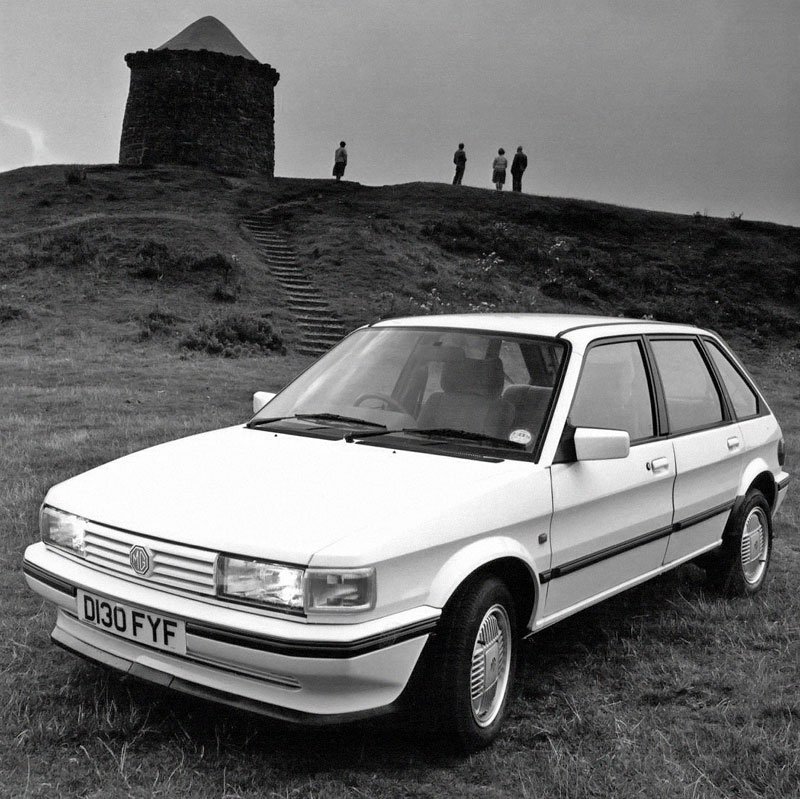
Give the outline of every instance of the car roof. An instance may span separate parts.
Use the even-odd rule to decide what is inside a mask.
[[[523,313],[473,313],[467,314],[432,315],[383,320],[371,326],[380,327],[417,327],[461,329],[549,337],[562,337],[579,344],[604,336],[649,333],[683,333],[696,334],[703,331],[693,325],[689,325],[628,318],[573,314]]]

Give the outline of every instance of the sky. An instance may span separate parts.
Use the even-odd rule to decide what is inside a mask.
[[[158,47],[197,19],[210,14],[225,24],[254,56],[281,72],[276,91],[276,176],[329,177],[338,140],[346,139],[349,156],[346,178],[370,185],[452,180],[452,153],[463,140],[468,158],[464,184],[491,189],[491,162],[500,146],[510,155],[521,144],[530,158],[522,189],[533,194],[580,198],[657,210],[759,219],[800,226],[800,0],[346,0],[0,0],[0,171],[39,163],[116,163],[129,79],[124,53]]]

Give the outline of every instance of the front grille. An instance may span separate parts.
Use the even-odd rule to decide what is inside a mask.
[[[86,527],[85,542],[87,562],[141,581],[205,595],[215,595],[215,564],[217,553],[153,539],[103,526],[90,522]],[[145,578],[134,571],[129,560],[131,547],[140,545],[149,551],[151,559],[151,571]]]

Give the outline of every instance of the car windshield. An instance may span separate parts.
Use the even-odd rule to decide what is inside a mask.
[[[255,415],[249,426],[264,429],[278,428],[310,435],[324,428],[350,440],[377,444],[388,438],[393,446],[415,446],[451,443],[456,449],[498,449],[531,453],[540,437],[564,357],[565,346],[559,341],[506,334],[447,329],[396,327],[376,327],[357,330],[307,370]]]

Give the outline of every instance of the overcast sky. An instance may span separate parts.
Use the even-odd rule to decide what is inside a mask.
[[[350,157],[346,178],[369,184],[452,180],[452,151],[464,140],[468,156],[465,184],[491,188],[491,161],[500,145],[510,153],[521,143],[530,157],[523,188],[532,193],[590,199],[661,210],[729,215],[800,225],[800,0],[346,0],[0,0],[0,171],[31,164],[116,162],[129,78],[124,53],[158,47],[201,16],[216,15],[260,61],[269,63],[282,74],[276,89],[276,175],[329,177],[336,144],[345,138]]]

